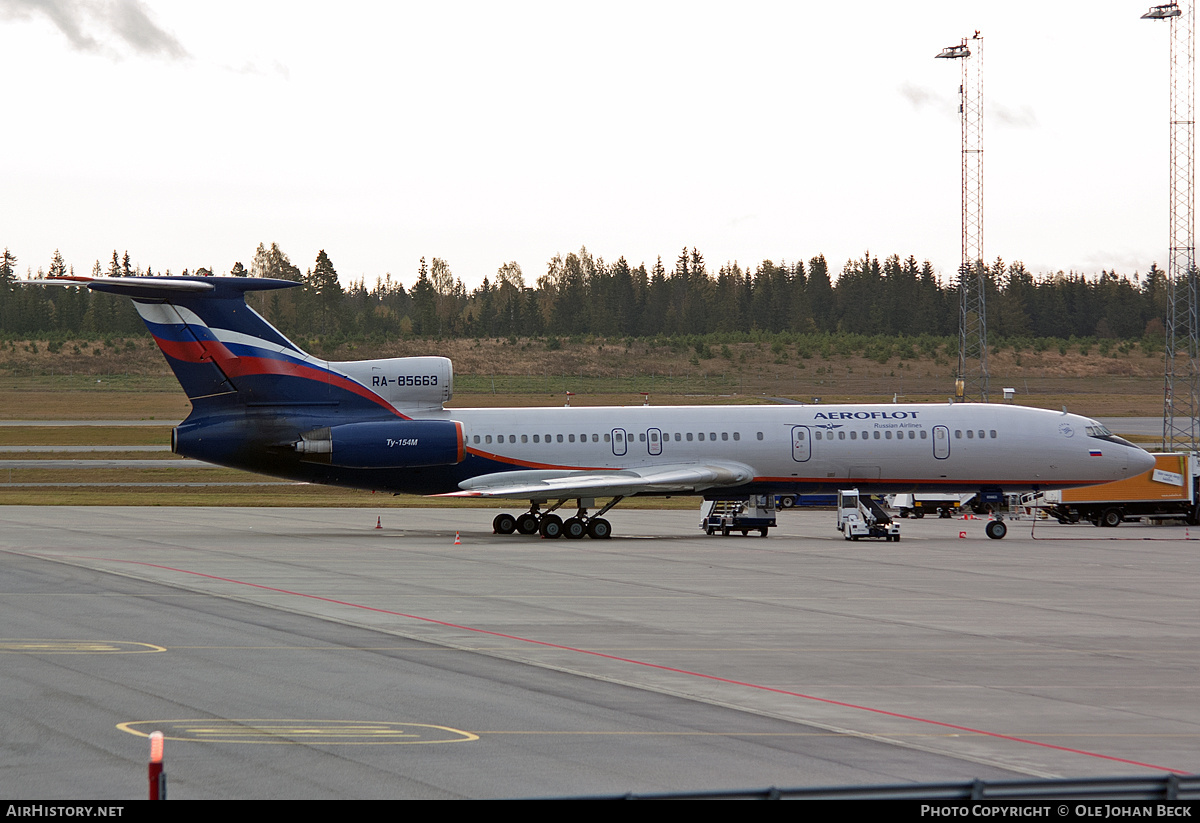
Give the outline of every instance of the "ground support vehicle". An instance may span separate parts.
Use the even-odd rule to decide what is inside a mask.
[[[869,494],[860,494],[857,489],[838,491],[837,516],[837,528],[847,540],[857,540],[863,537],[872,538],[882,538],[889,542],[898,542],[900,538],[900,528]]]
[[[966,506],[976,495],[969,494],[897,494],[889,496],[887,500],[889,506],[897,511],[899,518],[913,517],[919,519],[929,514],[945,519],[952,517],[962,507]]]
[[[1115,527],[1125,521],[1183,519],[1190,525],[1200,524],[1200,459],[1196,454],[1180,453],[1154,454],[1156,464],[1153,469],[1130,478],[1105,484],[1064,490],[1053,490],[1027,495],[1022,502],[1042,509],[1061,523],[1076,523],[1084,520],[1101,527]]]
[[[836,504],[836,495],[832,494],[780,494],[775,496],[776,508],[833,508]]]
[[[762,537],[768,536],[769,528],[777,526],[775,500],[773,495],[756,495],[749,498],[726,500],[705,500],[701,507],[702,518],[700,526],[709,536],[718,532],[727,537],[731,532],[738,531],[744,536],[752,530],[757,530]]]

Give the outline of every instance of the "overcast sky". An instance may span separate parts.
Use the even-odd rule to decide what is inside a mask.
[[[532,284],[551,257],[587,246],[593,255],[651,265],[660,254],[669,268],[683,246],[699,248],[713,273],[725,262],[793,261],[824,253],[834,270],[866,251],[928,259],[944,277],[955,272],[960,254],[959,64],[933,56],[979,28],[984,38],[985,138],[985,258],[1022,259],[1032,271],[1133,272],[1166,265],[1169,108],[1168,23],[1138,19],[1149,4],[1130,0],[969,2],[603,2],[143,2],[130,0],[0,0],[3,76],[0,243],[19,257],[20,270],[47,266],[56,247],[79,272],[108,261],[114,248],[158,272],[249,264],[258,244],[275,242],[304,270],[324,248],[344,281],[389,273],[411,286],[421,257],[443,257],[469,288],[514,259]]]

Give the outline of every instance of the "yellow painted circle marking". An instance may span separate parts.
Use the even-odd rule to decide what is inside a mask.
[[[117,653],[121,654],[165,652],[167,648],[152,644],[127,641],[80,640],[60,639],[8,639],[0,638],[0,653],[49,654],[78,654]]]
[[[476,734],[438,725],[376,721],[308,720],[284,719],[222,719],[207,718],[146,721],[132,721],[118,724],[117,728],[137,736],[148,737],[152,731],[162,731],[166,739],[174,741],[276,744],[397,745],[464,742],[479,740]]]

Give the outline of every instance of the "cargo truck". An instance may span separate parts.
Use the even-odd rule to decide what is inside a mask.
[[[1074,523],[1085,520],[1102,527],[1115,527],[1125,521],[1161,519],[1183,519],[1190,525],[1200,524],[1200,498],[1197,493],[1197,485],[1200,478],[1200,465],[1196,455],[1184,453],[1155,454],[1155,468],[1125,480],[1099,485],[1063,490],[1052,490],[1028,496],[1027,504],[1044,510],[1061,523]]]

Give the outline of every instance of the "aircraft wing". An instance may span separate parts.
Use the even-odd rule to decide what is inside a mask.
[[[532,470],[496,473],[475,477],[460,483],[460,491],[437,496],[538,499],[542,500],[577,497],[602,497],[644,494],[692,493],[714,488],[740,486],[750,482],[754,476],[753,470],[743,464],[732,462],[715,462],[700,464],[681,464],[638,467],[625,469],[561,470]]]

